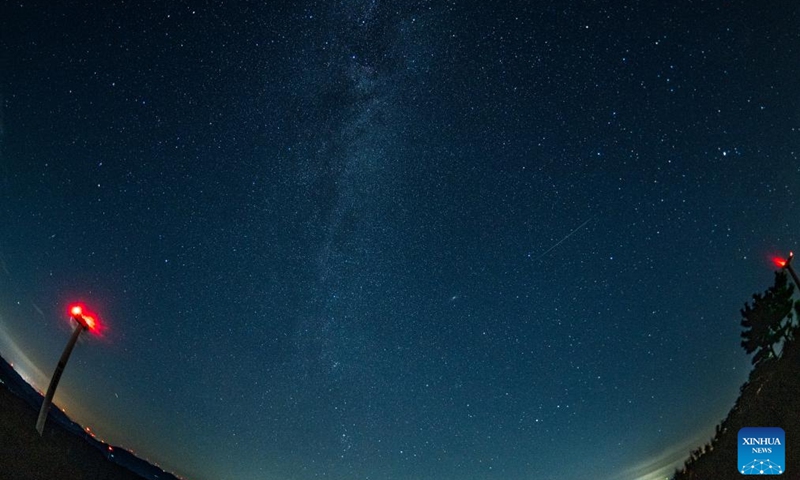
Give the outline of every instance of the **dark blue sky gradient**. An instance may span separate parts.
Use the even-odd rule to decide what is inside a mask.
[[[190,479],[572,479],[661,478],[709,436],[734,402],[750,364],[739,344],[739,307],[772,281],[770,257],[797,246],[800,179],[800,7],[794,2],[539,2],[342,1],[169,3],[103,2],[103,6],[17,2],[0,7],[0,353],[43,390],[70,332],[65,308],[77,298],[99,313],[106,326],[103,336],[81,340],[65,373],[55,402],[99,435]]]

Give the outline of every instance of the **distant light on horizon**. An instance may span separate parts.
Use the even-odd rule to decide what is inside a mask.
[[[2,323],[2,317],[0,317],[0,353],[9,363],[12,368],[30,385],[39,392],[42,393],[48,382],[48,377],[33,361],[28,355],[25,348],[18,344],[11,332]]]

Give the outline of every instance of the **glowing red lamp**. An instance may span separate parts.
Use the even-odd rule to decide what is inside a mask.
[[[73,319],[82,327],[94,333],[97,333],[100,325],[95,316],[86,311],[82,305],[76,304],[69,308],[69,312],[72,319]]]
[[[784,269],[788,270],[797,288],[800,288],[800,280],[797,275],[792,266],[792,261],[794,256],[792,251],[790,251],[787,258],[785,260],[776,257],[772,258],[776,265]]]
[[[82,317],[84,321],[84,326],[90,330],[90,331],[94,331],[96,329],[97,325],[96,320],[91,316],[85,316],[83,317]]]

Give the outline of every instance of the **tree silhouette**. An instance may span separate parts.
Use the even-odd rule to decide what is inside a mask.
[[[741,324],[744,329],[741,335],[743,339],[741,345],[748,354],[756,352],[751,362],[755,365],[766,359],[778,357],[773,346],[782,340],[790,337],[794,330],[792,309],[793,305],[792,298],[794,286],[788,283],[786,273],[778,270],[775,274],[775,283],[763,294],[754,294],[752,306],[746,303],[741,311],[742,319]]]
[[[796,380],[800,375],[800,303],[792,300],[793,286],[789,285],[785,271],[776,272],[775,285],[762,294],[752,295],[752,304],[746,304],[741,311],[744,330],[742,345],[748,354],[756,352],[753,362],[754,366],[747,380],[741,387],[739,396],[725,418],[716,427],[714,437],[702,447],[690,451],[682,467],[674,471],[672,480],[696,480],[700,479],[737,480],[742,476],[733,466],[737,464],[738,446],[737,432],[745,426],[762,425],[780,425],[789,437],[800,438],[800,397],[797,393]],[[800,443],[795,442],[786,447],[787,458],[800,458]],[[780,344],[780,356],[776,355],[776,343]]]

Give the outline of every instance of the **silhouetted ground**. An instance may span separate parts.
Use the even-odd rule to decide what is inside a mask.
[[[19,480],[73,480],[143,480],[140,476],[107,460],[104,454],[73,434],[66,431],[55,422],[48,421],[43,436],[39,436],[35,429],[37,413],[24,401],[10,392],[6,387],[0,384],[0,478]]]
[[[711,442],[693,452],[685,464],[685,468],[674,476],[674,480],[720,480],[733,479],[740,480],[744,477],[738,472],[738,431],[744,427],[782,427],[786,434],[786,462],[784,474],[777,478],[790,479],[800,479],[800,339],[786,344],[781,358],[766,361],[756,367],[751,373],[748,381],[740,389],[740,396],[724,421],[717,426],[717,432]]]
[[[54,405],[46,423],[43,436],[39,436],[35,429],[35,421],[43,400],[42,395],[30,386],[4,358],[0,357],[0,480],[53,479],[66,479],[177,480],[175,476],[119,447],[112,447],[96,439]]]

